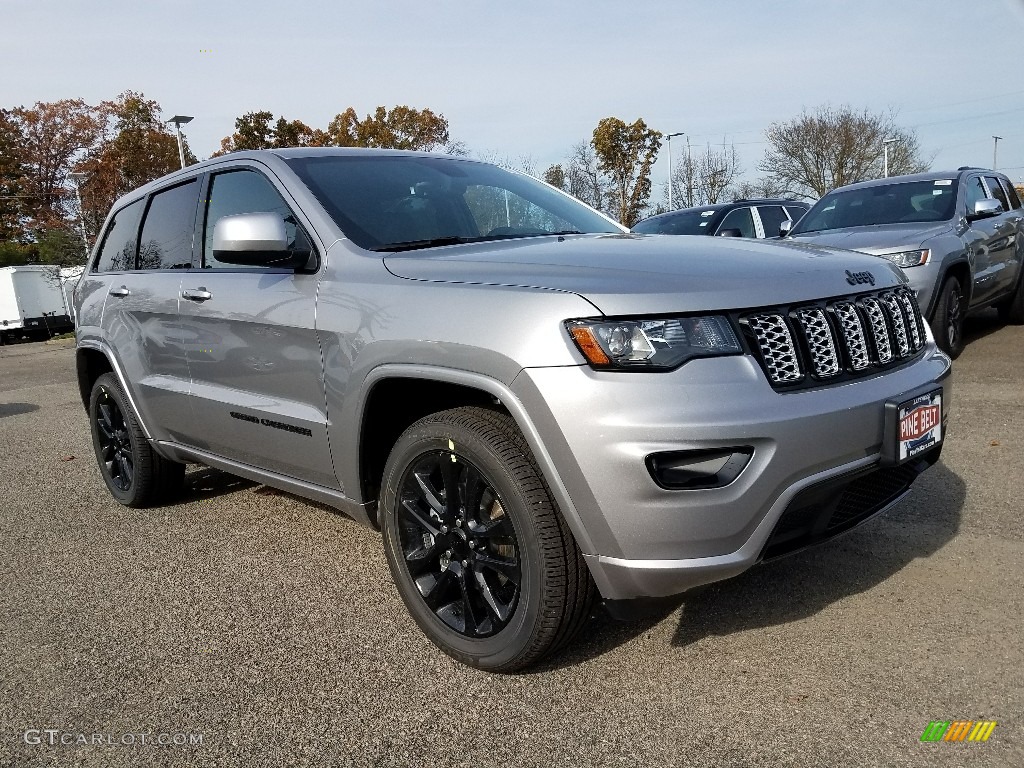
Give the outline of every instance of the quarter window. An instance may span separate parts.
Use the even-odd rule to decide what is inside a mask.
[[[751,214],[750,208],[745,207],[735,209],[727,214],[717,231],[719,233],[728,229],[738,229],[743,237],[751,238],[755,237],[755,231]]]
[[[1012,183],[1006,183],[1005,187],[1010,204],[1013,209],[1018,209],[1022,207],[1016,188],[1014,187]]]
[[[161,269],[179,269],[192,267],[192,245],[199,184],[198,179],[155,194],[151,198],[142,229],[139,247],[138,268],[146,270]]]
[[[144,200],[138,200],[115,213],[104,238],[95,267],[97,272],[123,271],[134,269],[139,225]]]
[[[264,267],[247,267],[219,262],[213,255],[213,236],[216,222],[226,216],[248,213],[277,213],[285,220],[286,232],[290,243],[305,239],[290,209],[274,186],[261,174],[247,169],[216,174],[212,180],[206,209],[203,254],[203,268],[226,269],[259,269]]]

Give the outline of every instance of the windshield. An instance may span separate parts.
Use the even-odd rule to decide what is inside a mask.
[[[380,251],[398,251],[467,242],[558,234],[595,233],[619,233],[623,231],[592,209],[534,179],[484,163],[456,159],[410,156],[332,156],[290,158],[288,163],[349,238],[362,248]]]
[[[654,217],[640,222],[633,227],[631,231],[635,233],[684,235],[700,235],[709,233],[717,209],[692,210],[680,211],[671,214]]]
[[[838,190],[828,193],[804,216],[793,230],[793,234],[797,234],[849,227],[914,222],[933,222],[951,219],[955,208],[956,186],[954,179],[931,180],[877,185],[856,189]]]

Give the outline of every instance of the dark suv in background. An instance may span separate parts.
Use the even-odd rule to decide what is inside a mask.
[[[904,269],[922,309],[931,323],[938,345],[954,358],[963,350],[962,323],[967,312],[995,305],[1004,322],[1024,323],[1024,209],[1012,184],[1004,174],[979,168],[962,167],[956,170],[892,177],[848,185],[829,192],[793,228],[790,236],[793,241],[850,249],[883,257]]]
[[[783,199],[741,199],[728,203],[681,209],[653,216],[638,223],[632,228],[632,232],[643,234],[710,235],[756,238],[774,238],[779,236],[781,223],[788,221],[797,222],[810,207],[808,203]]]

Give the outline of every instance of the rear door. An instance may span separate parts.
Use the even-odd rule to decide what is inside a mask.
[[[155,192],[147,199],[136,201],[117,213],[109,226],[99,253],[96,271],[103,279],[106,294],[102,316],[103,336],[110,345],[143,420],[157,439],[178,440],[182,413],[187,413],[189,382],[178,318],[178,297],[183,271],[191,267],[194,225],[199,191],[198,178]]]
[[[292,237],[301,237],[308,227],[285,189],[260,166],[246,163],[209,176],[197,230],[198,268],[185,274],[181,289],[181,321],[191,382],[190,410],[183,417],[184,443],[225,458],[325,486],[337,487],[327,440],[327,422],[321,353],[314,325],[318,276],[270,267],[244,267],[218,262],[211,250],[215,223],[224,216],[256,212],[275,212],[285,216]]]

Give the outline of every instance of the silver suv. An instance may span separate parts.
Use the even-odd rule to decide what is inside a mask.
[[[631,235],[604,216],[537,180],[487,164],[444,156],[386,151],[300,149],[229,154],[164,177],[117,201],[77,290],[79,383],[102,476],[114,498],[130,507],[165,503],[183,483],[185,463],[200,463],[333,505],[361,523],[379,528],[397,589],[424,634],[455,659],[492,671],[519,670],[572,640],[600,596],[614,612],[635,598],[670,596],[837,535],[893,504],[940,454],[950,399],[950,359],[936,348],[900,269],[868,255],[732,239]]]
[[[940,347],[954,359],[961,353],[964,343],[962,326],[966,312],[996,305],[1004,322],[1024,324],[1024,210],[1012,184],[1004,175],[988,170],[964,167],[954,171],[892,177],[841,187],[825,195],[789,233],[795,241],[850,249],[882,256],[904,269],[931,324]]]

